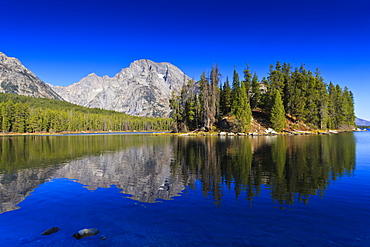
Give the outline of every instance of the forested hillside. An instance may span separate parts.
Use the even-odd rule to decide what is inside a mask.
[[[14,132],[21,133],[49,132],[76,131],[104,131],[157,130],[170,130],[173,120],[164,118],[150,118],[129,116],[123,113],[95,108],[87,108],[66,102],[43,98],[36,98],[25,96],[21,96],[12,94],[0,93],[0,131],[4,133]]]
[[[346,87],[342,88],[332,83],[326,84],[321,76],[321,72],[317,68],[314,73],[305,69],[304,65],[293,70],[290,64],[277,62],[276,66],[270,65],[269,76],[259,81],[257,74],[252,72],[248,66],[243,70],[243,80],[240,80],[238,72],[234,70],[231,86],[228,78],[221,84],[221,75],[217,66],[214,65],[208,78],[204,72],[198,82],[191,81],[183,87],[180,95],[172,95],[171,104],[176,131],[185,131],[198,128],[209,130],[216,127],[221,127],[221,123],[227,119],[227,129],[231,131],[238,131],[245,132],[249,131],[252,118],[252,110],[267,113],[271,127],[278,131],[286,129],[287,118],[297,123],[303,123],[313,129],[349,129],[355,127],[354,100],[352,92]],[[199,91],[194,85],[199,84]]]

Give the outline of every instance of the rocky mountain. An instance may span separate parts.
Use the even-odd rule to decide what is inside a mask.
[[[370,121],[359,118],[356,118],[355,120],[355,124],[358,126],[370,126]]]
[[[191,79],[183,73],[179,68],[169,63],[156,63],[146,59],[134,61],[128,68],[123,69],[113,77],[104,76],[100,77],[95,74],[91,74],[74,84],[67,87],[56,86],[52,88],[65,100],[69,102],[87,107],[113,110],[137,116],[160,117],[169,117],[170,112],[169,101],[172,91],[179,92],[185,82]]]
[[[41,98],[47,98],[59,100],[63,100],[58,94],[53,91],[50,86],[45,83],[38,78],[29,70],[16,58],[8,57],[3,53],[0,52],[0,92],[5,93],[10,93]]]

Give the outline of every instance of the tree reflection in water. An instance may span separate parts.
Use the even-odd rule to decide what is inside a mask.
[[[21,137],[10,138],[6,137],[0,138],[0,212],[15,210],[17,204],[26,198],[35,188],[53,178],[67,178],[85,185],[88,189],[107,188],[114,185],[133,200],[152,203],[161,200],[168,200],[181,195],[186,185],[191,189],[196,189],[196,184],[200,183],[204,197],[211,197],[216,205],[220,204],[226,192],[234,190],[236,199],[245,197],[252,204],[253,198],[259,195],[262,188],[267,188],[270,192],[273,201],[279,204],[292,205],[296,202],[308,204],[309,196],[314,195],[323,196],[329,184],[342,176],[351,176],[355,167],[355,139],[353,133],[343,133],[338,135],[320,136],[209,137],[146,136],[142,135],[132,136],[125,135],[109,136]]]
[[[237,199],[244,191],[248,200],[252,201],[253,197],[258,196],[262,187],[268,188],[273,201],[280,204],[292,205],[297,201],[307,205],[311,195],[323,196],[329,184],[344,175],[348,176],[352,174],[355,167],[355,140],[352,132],[337,135],[325,136],[281,136],[247,137],[179,137],[174,139],[174,158],[172,166],[173,171],[181,170],[183,181],[188,181],[189,187],[194,188],[196,179],[201,182],[201,188],[205,197],[212,196],[216,205],[221,202],[223,193],[221,187],[226,186],[229,190],[233,188]]]

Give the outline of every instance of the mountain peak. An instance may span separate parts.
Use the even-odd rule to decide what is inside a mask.
[[[93,73],[88,74],[87,78],[88,77],[98,77],[98,75],[97,74],[93,72]]]
[[[67,87],[54,87],[54,90],[62,96],[67,101],[76,104],[88,107],[92,107],[118,111],[137,116],[162,117],[169,117],[170,112],[169,101],[172,91],[179,92],[183,85],[184,79],[191,80],[180,69],[173,65],[168,63],[157,63],[147,59],[142,59],[132,62],[128,68],[124,68],[112,78],[106,76],[100,77],[94,74],[92,74],[82,79],[77,83]]]
[[[13,64],[17,64],[24,67],[18,59],[13,57],[9,57],[5,54],[1,52],[0,53],[0,63],[7,64],[11,63]]]
[[[21,95],[36,97],[49,98],[53,99],[62,100],[62,98],[52,90],[50,86],[45,83],[38,78],[19,61],[17,58],[7,57],[4,53],[0,52],[0,92],[5,93],[11,93]]]

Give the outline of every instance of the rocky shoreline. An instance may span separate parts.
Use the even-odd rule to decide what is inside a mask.
[[[346,132],[352,132],[367,131],[366,129],[364,130],[359,129],[349,130],[319,130],[313,131],[291,130],[293,131],[288,130],[284,130],[280,132],[277,132],[270,128],[268,129],[267,129],[263,132],[249,132],[245,133],[225,132],[210,132],[196,131],[185,133],[180,133],[176,135],[181,136],[224,136],[222,137],[231,136],[266,136],[287,135],[325,135],[336,134]]]
[[[293,130],[284,130],[280,132],[277,132],[270,128],[269,128],[264,131],[248,132],[244,133],[240,132],[227,132],[223,131],[219,132],[209,132],[197,130],[191,132],[183,133],[178,133],[159,131],[158,132],[152,131],[88,131],[51,133],[46,132],[28,133],[0,133],[0,136],[4,137],[9,136],[59,136],[71,134],[87,134],[85,135],[94,134],[120,134],[131,133],[135,132],[137,134],[165,135],[188,136],[263,136],[286,135],[327,135],[340,133],[345,132],[352,132],[369,131],[366,129],[342,130],[317,130],[313,131]]]

